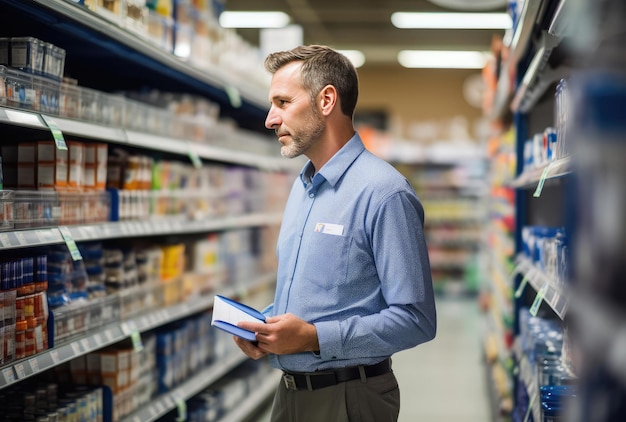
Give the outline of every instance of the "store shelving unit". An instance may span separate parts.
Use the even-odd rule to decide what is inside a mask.
[[[512,179],[500,181],[498,185],[514,190],[514,225],[510,233],[512,246],[504,248],[499,246],[510,242],[502,224],[495,225],[492,233],[493,247],[509,251],[509,256],[492,251],[490,260],[492,311],[490,319],[500,320],[493,324],[493,338],[519,336],[519,308],[524,307],[536,307],[535,311],[546,317],[563,321],[571,303],[569,285],[558,284],[522,253],[522,227],[530,225],[561,227],[566,226],[567,214],[566,202],[573,165],[570,157],[566,156],[523,171],[525,141],[546,128],[554,126],[554,95],[556,83],[572,73],[572,64],[563,40],[567,37],[570,17],[567,12],[572,2],[567,0],[525,0],[509,44],[506,59],[502,62],[491,114],[492,119],[506,125],[513,123],[514,145],[517,167]],[[516,340],[505,344],[505,359],[511,359],[516,363],[508,365],[512,397],[516,406],[519,399],[518,388],[525,388],[531,404],[530,408],[535,420],[540,420],[537,380]],[[500,212],[494,212],[496,221],[501,217]],[[498,327],[507,327],[503,334]],[[501,416],[506,420],[507,414]]]
[[[0,133],[16,135],[16,139],[53,139],[52,131],[58,128],[63,135],[83,140],[101,142],[144,153],[170,157],[202,167],[206,162],[257,168],[262,171],[294,174],[301,166],[301,161],[281,159],[268,140],[267,149],[259,146],[266,109],[265,87],[223,68],[200,69],[153,44],[135,32],[121,26],[90,10],[65,0],[32,0],[28,1],[0,0],[0,36],[29,35],[64,47],[68,54],[66,69],[85,86],[104,91],[112,91],[151,88],[201,96],[219,105],[222,117],[235,120],[241,129],[227,132],[218,144],[208,144],[89,121],[45,114],[36,111],[0,106]],[[255,280],[236,280],[234,285],[209,293],[194,295],[183,302],[150,311],[73,336],[36,355],[10,363],[0,368],[0,389],[8,388],[80,357],[163,326],[211,309],[215,293],[242,298],[253,295],[256,289],[271,286],[275,281],[275,272],[259,275]],[[278,212],[261,212],[214,216],[200,219],[185,215],[175,215],[153,219],[108,222],[104,223],[46,227],[0,232],[0,249],[3,253],[64,243],[71,241],[112,240],[175,236],[180,237],[248,228],[277,227],[283,216]],[[226,357],[210,364],[170,391],[155,398],[123,419],[131,422],[156,420],[172,411],[185,406],[184,402],[226,375],[246,360],[242,353],[231,353]],[[267,398],[276,385],[276,377],[269,377],[262,387],[225,420],[241,420]],[[247,136],[253,136],[257,142],[246,145]]]

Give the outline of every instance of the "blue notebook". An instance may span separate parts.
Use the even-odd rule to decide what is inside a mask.
[[[265,322],[265,316],[257,310],[241,303],[220,295],[216,295],[214,299],[214,305],[211,325],[215,327],[249,341],[256,341],[255,333],[241,328],[236,325],[241,321],[261,322]]]

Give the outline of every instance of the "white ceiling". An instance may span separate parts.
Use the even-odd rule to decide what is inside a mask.
[[[422,49],[489,50],[493,34],[503,34],[502,30],[434,30],[398,29],[391,24],[390,15],[396,11],[426,12],[465,11],[491,11],[504,12],[506,0],[262,0],[225,0],[225,11],[258,11],[262,10],[285,11],[291,18],[293,23],[303,27],[303,43],[308,44],[324,44],[339,49],[351,49],[360,50],[365,53],[368,65],[379,64],[399,66],[396,59],[397,52],[403,49]],[[237,31],[248,41],[255,45],[259,45],[259,29],[241,29]]]

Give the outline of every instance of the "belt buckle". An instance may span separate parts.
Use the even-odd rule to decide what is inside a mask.
[[[287,389],[288,390],[292,390],[297,391],[298,389],[295,380],[294,376],[289,374],[284,373],[283,376],[283,380]]]

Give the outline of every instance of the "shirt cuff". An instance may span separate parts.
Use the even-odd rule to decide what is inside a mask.
[[[323,322],[318,322],[314,323],[317,333],[320,350],[320,357],[322,361],[333,361],[342,358],[342,344],[339,321],[325,321]]]

